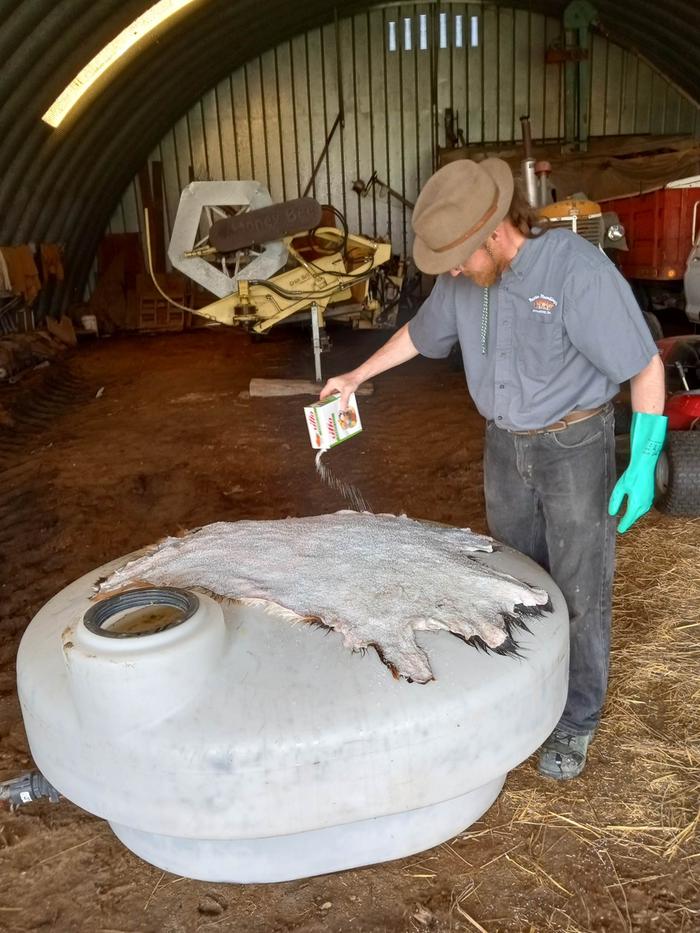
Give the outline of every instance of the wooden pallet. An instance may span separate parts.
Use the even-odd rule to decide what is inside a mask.
[[[158,292],[148,277],[140,274],[137,278],[136,311],[136,330],[148,332],[165,331],[182,331],[185,327],[190,314],[168,303]],[[163,275],[158,277],[160,286],[177,304],[183,304],[185,299],[184,288],[184,282],[180,276],[170,275]]]

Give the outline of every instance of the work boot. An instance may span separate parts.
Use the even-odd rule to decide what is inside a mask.
[[[587,751],[594,734],[593,732],[576,735],[570,733],[560,728],[556,728],[540,748],[537,768],[540,774],[558,780],[568,780],[578,777],[585,767]]]

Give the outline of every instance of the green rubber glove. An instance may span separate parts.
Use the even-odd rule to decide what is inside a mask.
[[[655,468],[664,443],[668,421],[667,416],[635,412],[632,419],[630,463],[616,484],[610,499],[608,511],[611,516],[617,515],[626,495],[627,501],[625,513],[618,525],[618,532],[624,533],[651,508],[654,499],[655,485]]]

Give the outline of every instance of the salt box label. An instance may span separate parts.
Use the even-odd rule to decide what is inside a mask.
[[[340,411],[340,395],[336,394],[304,409],[312,447],[316,449],[328,449],[337,445],[361,432],[362,428],[354,392],[349,398],[347,410]]]

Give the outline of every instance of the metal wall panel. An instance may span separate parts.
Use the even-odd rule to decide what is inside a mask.
[[[350,187],[354,179],[368,180],[372,173],[411,202],[434,169],[437,147],[445,144],[444,110],[451,107],[468,144],[516,142],[520,139],[520,116],[529,112],[535,140],[555,140],[563,137],[563,66],[545,63],[545,50],[562,36],[559,19],[489,3],[414,2],[385,5],[310,31],[255,57],[209,91],[166,134],[149,159],[163,162],[166,235],[170,232],[181,189],[191,179],[258,179],[267,185],[275,201],[301,196],[310,185],[310,194],[343,210],[353,231],[390,237],[395,249],[407,255],[411,248],[410,208],[375,188],[367,198],[359,198]],[[591,53],[590,134],[595,136],[640,133],[690,133],[700,131],[699,109],[641,58],[596,34]],[[140,231],[142,205],[137,178],[129,186],[109,223],[111,232]],[[390,50],[389,40],[392,29],[397,48]]]

